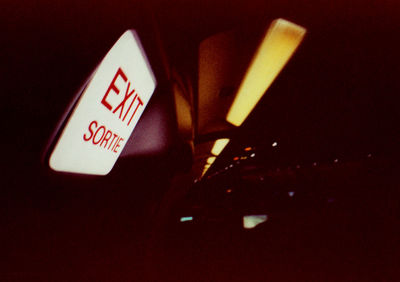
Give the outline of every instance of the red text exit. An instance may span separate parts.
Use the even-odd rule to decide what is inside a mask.
[[[131,84],[126,75],[120,67],[118,69],[106,92],[101,101],[102,105],[103,105],[114,114],[117,114],[119,119],[123,122],[127,121],[127,127],[130,123],[140,107],[143,106],[143,102],[138,93],[135,93],[135,89],[131,88]],[[124,81],[126,86],[125,93],[123,100],[117,105],[111,105],[107,99],[109,95],[120,95],[120,90],[115,84],[118,79]]]

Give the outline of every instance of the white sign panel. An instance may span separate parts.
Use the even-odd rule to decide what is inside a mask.
[[[133,30],[129,30],[124,33],[110,50],[96,70],[91,80],[83,92],[55,146],[48,163],[52,169],[57,171],[101,175],[105,175],[110,172],[139,120],[155,89],[156,82],[137,35]]]

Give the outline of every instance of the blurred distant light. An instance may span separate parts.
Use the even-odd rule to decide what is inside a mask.
[[[240,157],[240,160],[246,160],[247,158],[247,156],[244,156]]]
[[[317,162],[315,162],[314,161],[313,166],[317,166]]]
[[[181,217],[180,219],[180,222],[185,222],[194,220],[193,219],[193,217],[189,216],[185,217]]]
[[[300,165],[296,165],[296,168],[299,169],[302,167]]]
[[[247,151],[251,151],[252,149],[252,147],[247,147],[243,150]]]
[[[370,153],[366,156],[369,158],[373,157],[372,156],[372,154]]]
[[[233,164],[231,164],[230,163],[229,168],[233,168]]]
[[[338,161],[340,160],[336,159],[335,158],[334,163],[338,163]]]
[[[229,143],[230,139],[226,138],[222,138],[224,139],[219,139],[215,142],[211,151],[212,154],[218,156],[223,150],[228,143]]]
[[[227,189],[226,191],[227,193],[231,193],[232,191],[232,189]]]
[[[243,216],[243,227],[246,229],[251,229],[262,223],[267,221],[268,217],[267,215],[245,215],[247,216]]]
[[[233,160],[235,161],[239,160],[239,157],[234,157]]]
[[[206,164],[204,167],[201,177],[203,177],[206,173],[210,166],[210,164]]]
[[[253,158],[254,156],[255,158],[255,153],[253,153],[249,156]]]
[[[225,167],[225,170],[228,170],[229,168],[230,167]]]
[[[278,143],[277,142],[273,142],[272,145],[272,147],[277,147]]]
[[[209,157],[207,160],[207,164],[211,164],[210,165],[216,160],[216,157]]]
[[[293,191],[289,191],[288,193],[289,197],[293,197],[295,194],[295,192]]]
[[[254,56],[236,95],[235,99],[227,115],[227,121],[236,126],[240,126],[253,109],[288,61],[299,45],[305,35],[306,29],[283,19],[278,19],[273,21],[268,29],[264,38],[257,50]]]

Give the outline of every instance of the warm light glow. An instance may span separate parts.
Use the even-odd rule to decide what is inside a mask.
[[[270,26],[264,38],[255,54],[242,82],[240,86],[235,99],[227,115],[227,121],[236,126],[240,126],[250,113],[283,68],[297,48],[305,35],[306,29],[283,19],[276,19]]]
[[[216,157],[209,157],[207,160],[207,164],[211,164],[210,165],[216,160]]]
[[[215,142],[213,147],[211,151],[212,154],[218,156],[223,150],[228,143],[229,143],[230,139],[225,138],[223,139],[219,139]]]
[[[247,151],[251,151],[252,149],[252,147],[247,147],[243,150]]]
[[[210,164],[206,164],[204,167],[201,177],[203,177],[206,173],[208,169],[209,169],[211,165]]]
[[[233,160],[235,161],[239,160],[239,157],[234,157]]]

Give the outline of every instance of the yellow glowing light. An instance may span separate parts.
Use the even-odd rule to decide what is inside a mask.
[[[210,166],[209,164],[206,164],[204,167],[201,177],[203,177],[206,173]]]
[[[228,143],[229,143],[230,139],[226,138],[222,138],[224,139],[219,139],[215,142],[211,151],[212,154],[218,156],[223,150]]]
[[[210,165],[216,160],[216,157],[209,157],[207,160],[207,164],[211,164]]]
[[[306,32],[306,29],[283,19],[277,19],[272,22],[264,38],[255,54],[236,95],[235,99],[227,115],[227,121],[236,126],[240,126],[254,108],[258,102],[291,57],[301,42]]]

